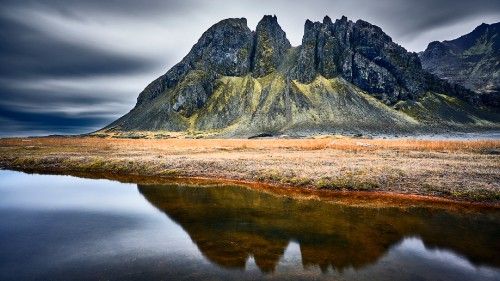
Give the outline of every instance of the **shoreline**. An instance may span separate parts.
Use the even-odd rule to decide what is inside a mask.
[[[352,197],[361,192],[364,197],[383,196],[409,197],[434,200],[442,200],[455,204],[471,203],[478,206],[500,207],[500,141],[444,141],[340,139],[296,140],[108,140],[85,138],[39,138],[28,141],[21,139],[0,140],[0,168],[18,171],[65,174],[78,173],[111,174],[136,177],[179,178],[197,179],[255,186],[268,185],[285,192],[295,189],[304,193],[321,193],[325,191]]]
[[[434,196],[414,194],[405,194],[394,192],[370,191],[328,190],[317,189],[310,187],[296,187],[282,184],[248,181],[231,179],[198,177],[166,177],[146,175],[130,174],[120,174],[105,172],[87,172],[71,170],[41,170],[3,169],[0,170],[19,172],[29,174],[66,176],[97,180],[108,180],[123,183],[142,185],[186,185],[211,188],[210,187],[222,185],[235,185],[242,186],[278,196],[284,196],[296,199],[311,200],[316,200],[358,207],[402,207],[404,208],[421,206],[443,208],[450,210],[474,210],[485,209],[500,210],[500,204],[493,204],[490,202],[482,202],[452,199]]]

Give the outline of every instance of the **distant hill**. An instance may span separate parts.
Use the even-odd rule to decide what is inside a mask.
[[[354,22],[344,17],[333,22],[328,16],[321,22],[306,21],[301,46],[292,47],[275,16],[265,16],[258,24],[254,32],[248,28],[246,19],[226,19],[210,27],[182,60],[165,74],[150,83],[138,97],[136,106],[127,114],[105,128],[100,132],[144,131],[209,132],[218,136],[232,137],[239,136],[243,137],[264,133],[274,134],[291,133],[340,132],[372,132],[379,133],[425,131],[452,129],[461,130],[499,128],[500,116],[484,106],[480,96],[473,91],[447,82],[423,70],[417,54],[408,52],[396,43],[378,27],[362,20]]]
[[[488,24],[483,24],[477,27],[470,33],[454,40],[440,42],[436,41],[429,44],[426,50],[419,55],[424,69],[448,81],[459,84],[469,89],[482,94],[483,102],[499,108],[500,82],[500,23]]]

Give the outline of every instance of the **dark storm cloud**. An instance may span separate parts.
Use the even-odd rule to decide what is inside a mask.
[[[2,28],[0,31],[0,40],[2,43],[0,46],[0,76],[4,78],[18,77],[21,78],[30,78],[40,76],[67,76],[100,75],[112,73],[122,73],[137,72],[147,69],[153,63],[142,58],[136,58],[116,55],[99,50],[86,48],[73,43],[63,42],[46,36],[27,26],[0,18],[0,25]]]
[[[130,16],[137,15],[150,16],[151,14],[160,13],[164,15],[171,13],[177,13],[192,9],[192,5],[197,1],[186,0],[182,1],[172,0],[146,0],[142,1],[132,0],[49,0],[2,0],[2,6],[0,9],[8,12],[9,9],[20,7],[28,9],[45,10],[53,10],[70,17],[74,17],[81,13],[103,14],[108,15],[125,14]]]
[[[117,95],[113,95],[109,92],[103,93],[96,91],[92,96],[83,91],[67,91],[56,88],[54,89],[47,89],[39,88],[35,90],[23,88],[18,89],[3,85],[2,90],[2,100],[0,100],[0,121],[2,124],[2,130],[0,133],[3,137],[21,135],[39,135],[89,132],[106,125],[112,120],[119,117],[118,112],[126,110],[117,101]],[[91,88],[89,91],[96,90]]]
[[[89,132],[95,129],[96,125],[101,126],[105,126],[108,122],[108,118],[92,116],[82,118],[81,116],[67,116],[59,114],[49,113],[27,113],[14,110],[4,109],[0,112],[0,122],[4,123],[2,126],[3,130],[2,137],[9,137],[30,136],[56,134],[78,134],[84,132]]]
[[[247,17],[250,29],[254,29],[258,21],[266,14],[276,14],[280,23],[294,46],[300,44],[305,20],[321,21],[326,14],[335,19],[344,15],[352,20],[363,19],[381,27],[396,42],[411,51],[422,51],[430,41],[452,39],[469,32],[482,22],[491,23],[500,21],[500,6],[497,0],[454,1],[450,0],[433,1],[369,0],[348,1],[344,0],[318,0],[302,1],[280,0],[178,0],[86,0],[1,0],[0,8],[0,136],[53,133],[82,133],[97,129],[112,121],[132,108],[139,92],[151,81],[166,71],[185,56],[204,31],[220,20],[231,17]]]
[[[80,86],[77,80],[89,77],[109,77],[110,83],[120,90],[119,84],[113,81],[115,76],[137,75],[155,68],[158,62],[141,54],[126,54],[103,48],[75,40],[65,40],[64,36],[51,36],[50,29],[44,26],[44,22],[30,22],[29,18],[12,17],[19,7],[22,11],[33,11],[37,12],[51,10],[68,17],[71,13],[65,11],[69,4],[75,4],[78,12],[94,10],[104,14],[108,10],[114,10],[110,13],[125,13],[131,10],[147,13],[136,4],[124,2],[120,9],[112,9],[111,3],[99,3],[99,1],[86,1],[82,2],[70,1],[8,1],[1,4],[0,15],[0,137],[5,136],[56,133],[76,133],[94,130],[105,125],[127,109],[117,104],[118,100],[126,101],[129,108],[134,99],[120,96],[120,92],[114,92],[107,87],[104,92],[102,85],[89,83],[82,79]],[[77,79],[72,85],[58,86],[58,82],[64,84],[65,79]],[[130,89],[137,93],[144,85]],[[42,87],[48,82],[53,82],[51,87]],[[35,6],[38,10],[32,10]]]
[[[35,111],[42,112],[59,108],[60,111],[66,111],[65,108],[69,107],[82,108],[86,105],[92,105],[93,110],[96,111],[102,104],[109,104],[115,101],[116,96],[111,95],[111,93],[104,94],[99,91],[92,95],[85,95],[86,91],[79,91],[75,90],[67,91],[55,88],[56,89],[47,89],[37,88],[33,89],[27,88],[11,88],[7,86],[1,87],[6,90],[6,95],[0,102],[0,106],[4,106],[5,108],[14,107],[22,111]],[[88,90],[96,90],[91,88]],[[36,90],[36,94],[32,92]],[[39,106],[43,103],[43,107]],[[102,112],[106,112],[105,110],[101,110]]]
[[[494,0],[485,0],[465,1],[449,0],[431,1],[433,0],[417,1],[399,2],[395,5],[386,0],[387,3],[386,8],[394,7],[395,11],[387,14],[393,18],[386,18],[388,22],[398,26],[403,26],[404,28],[411,27],[414,32],[418,32],[458,22],[473,17],[482,17],[486,15],[500,15],[500,6],[498,1]]]
[[[446,0],[434,1],[430,0],[416,1],[395,1],[385,0],[377,2],[364,17],[368,20],[374,21],[379,25],[397,41],[404,46],[408,47],[414,51],[420,51],[424,49],[431,38],[424,36],[424,35],[437,29],[445,28],[447,30],[442,33],[447,38],[433,38],[437,40],[452,39],[469,32],[476,26],[483,22],[492,21],[496,22],[500,20],[500,3],[496,0],[486,0],[466,1]],[[367,2],[366,5],[371,6]]]

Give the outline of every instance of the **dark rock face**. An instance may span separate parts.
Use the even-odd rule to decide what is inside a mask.
[[[304,35],[294,77],[302,83],[311,83],[318,74],[328,78],[340,76],[366,92],[374,96],[387,105],[392,105],[400,100],[417,99],[427,91],[435,91],[459,98],[472,104],[480,104],[481,102],[475,93],[442,81],[437,77],[430,75],[423,70],[417,53],[407,52],[404,48],[393,42],[391,38],[378,27],[367,22],[359,20],[355,23],[343,17],[333,23],[329,17],[325,17],[323,23],[306,21]]]
[[[214,71],[218,74],[225,76],[244,76],[249,72],[251,60],[250,55],[253,43],[253,36],[251,30],[247,27],[247,23],[246,19],[228,19],[220,22],[212,27],[204,34],[195,47],[190,51],[196,64],[197,68],[203,68],[207,71]]]
[[[170,102],[165,105],[170,106],[174,111],[179,113],[186,117],[192,116],[196,110],[202,107],[211,95],[213,91],[212,79],[207,73],[199,70],[193,70],[188,73],[179,86],[175,87],[174,92],[170,100]]]
[[[322,23],[306,21],[305,30],[297,67],[297,79],[304,83],[310,83],[317,74],[330,78],[339,75],[363,90],[377,97],[387,104],[392,104],[398,101],[413,98],[425,91],[423,83],[424,75],[417,54],[408,52],[402,47],[392,42],[391,38],[384,33],[380,28],[360,20],[355,23],[344,17],[334,23],[326,16]]]
[[[420,56],[423,68],[433,74],[447,81],[461,85],[469,89],[482,94],[481,98],[484,103],[498,107],[500,98],[500,23],[490,25],[486,24],[480,25],[472,32],[454,40],[439,42],[435,41],[430,43],[427,48]]]
[[[252,63],[252,70],[255,77],[263,77],[277,70],[287,51],[292,46],[286,37],[286,33],[282,30],[277,21],[276,16],[264,16],[264,18],[258,23],[255,34],[255,46],[254,55]]]
[[[210,27],[182,60],[165,74],[155,80],[140,94],[133,110],[107,127],[125,130],[169,130],[173,131],[200,130],[229,130],[232,136],[289,130],[324,130],[391,131],[412,130],[422,125],[419,120],[426,120],[425,127],[440,117],[416,105],[439,103],[449,109],[438,112],[462,112],[467,118],[454,118],[470,123],[486,118],[471,106],[483,104],[478,95],[470,90],[443,80],[423,70],[417,54],[408,52],[396,43],[378,27],[364,21],[351,22],[345,16],[333,22],[327,15],[322,22],[306,21],[301,46],[292,47],[278,23],[276,16],[265,16],[258,24],[255,33],[248,28],[246,19],[226,19]],[[437,43],[433,43],[432,57],[448,54],[450,50]],[[461,48],[473,41],[465,40]],[[467,108],[456,111],[453,107]],[[480,124],[497,124],[489,121]],[[455,126],[455,121],[445,125]]]
[[[251,31],[247,26],[247,20],[243,18],[241,19],[226,19],[216,24],[206,31],[184,59],[165,74],[149,85],[140,95],[138,99],[138,105],[151,100],[169,88],[175,87],[184,82],[194,89],[206,96],[210,96],[211,90],[205,85],[191,85],[196,82],[192,79],[184,81],[190,71],[195,70],[203,71],[205,75],[213,79],[219,76],[245,76],[250,70],[251,59],[250,55],[252,51],[253,43],[253,36]],[[187,96],[179,94],[179,101],[174,101],[172,105],[172,109],[180,108],[179,104],[192,103],[198,104],[198,99],[193,101]]]
[[[295,77],[299,82],[304,83],[311,83],[317,75],[318,55],[318,48],[317,44],[318,34],[322,24],[318,22],[314,23],[308,20],[307,20],[304,27],[304,34],[300,48],[296,69]]]

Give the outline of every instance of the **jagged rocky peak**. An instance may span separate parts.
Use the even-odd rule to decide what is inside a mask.
[[[323,20],[323,24],[325,25],[329,25],[333,24],[333,23],[331,19],[328,15],[326,15]]]
[[[223,76],[244,76],[252,71],[256,77],[266,76],[276,70],[281,60],[286,52],[291,46],[289,41],[286,37],[286,33],[281,29],[276,16],[266,15],[258,24],[255,32],[252,32],[247,25],[247,20],[244,18],[223,20],[213,26],[203,34],[199,41],[193,48],[190,53],[194,61],[203,62],[198,67],[203,69],[208,68],[209,72],[213,71]]]
[[[197,88],[196,92],[204,97],[198,100],[206,100],[211,93],[211,81],[220,76],[244,76],[250,71],[251,61],[251,54],[253,46],[253,36],[252,32],[248,27],[246,18],[229,18],[221,21],[215,24],[206,31],[183,59],[166,73],[148,85],[138,98],[137,105],[143,104],[152,100],[162,93],[172,88],[177,88],[188,83],[193,87]],[[187,100],[183,95],[178,95],[172,99],[174,110],[182,110]],[[202,82],[204,86],[198,85],[194,85],[190,82]],[[204,81],[195,78],[204,78]],[[191,89],[185,89],[186,92]],[[199,101],[194,104],[200,104]],[[178,97],[179,101],[175,101]]]
[[[252,65],[252,70],[255,77],[263,77],[277,70],[279,65],[284,57],[287,51],[292,46],[286,37],[286,33],[282,29],[278,23],[276,16],[265,15],[257,25],[255,33],[255,52]]]
[[[361,20],[354,22],[349,20],[344,16],[334,22],[326,15],[322,22],[313,22],[309,20],[305,21],[302,43],[297,53],[293,52],[293,57],[284,58],[292,46],[278,23],[276,16],[267,15],[258,23],[255,33],[248,28],[246,18],[237,18],[222,20],[211,27],[204,33],[185,58],[164,75],[153,82],[138,97],[138,105],[148,102],[169,89],[173,90],[174,94],[166,106],[186,117],[191,116],[198,108],[202,107],[213,92],[215,80],[223,76],[234,76],[243,77],[250,73],[257,78],[266,76],[276,71],[283,62],[287,61],[286,74],[288,79],[295,79],[304,84],[310,84],[319,75],[329,79],[339,76],[389,105],[393,105],[400,100],[414,99],[426,91],[445,91],[454,96],[465,96],[469,93],[457,93],[456,89],[440,82],[423,72],[417,54],[408,52],[396,43],[377,26]]]
[[[247,24],[247,20],[244,18],[234,19],[223,20],[213,26],[206,32],[202,36],[198,42],[191,51],[195,61],[201,63],[200,67],[214,71],[221,75],[228,76],[242,76],[248,74],[250,67],[250,56],[252,49],[253,42],[252,33]]]
[[[317,67],[318,63],[317,52],[317,38],[319,31],[321,27],[321,23],[317,22],[313,22],[308,19],[304,25],[304,34],[303,36],[297,63],[295,78],[299,81],[303,83],[309,83],[313,81],[317,75]]]
[[[417,95],[423,91],[421,66],[417,54],[408,52],[402,47],[393,42],[391,38],[383,32],[381,28],[361,20],[353,22],[344,17],[334,22],[327,16],[321,22],[314,22],[307,20],[304,27],[304,34],[297,64],[296,78],[303,83],[311,83],[318,74],[328,78],[339,75],[368,93],[372,94],[389,104]]]
[[[137,104],[133,110],[106,128],[122,130],[217,131],[226,136],[242,136],[267,132],[280,132],[300,130],[367,130],[371,131],[406,130],[430,124],[470,124],[480,120],[499,120],[496,116],[481,113],[471,105],[482,105],[478,95],[462,87],[448,83],[423,70],[417,54],[409,52],[397,44],[378,27],[362,20],[354,22],[343,17],[334,21],[326,15],[321,22],[305,21],[301,47],[292,48],[275,16],[264,16],[253,32],[248,28],[246,18],[224,19],[208,29],[183,59],[166,73],[152,82],[139,96]],[[470,42],[480,42],[467,50],[467,54],[489,53],[499,36],[491,36],[493,29],[489,26],[479,28],[489,32],[478,41],[463,39],[456,45],[465,46]],[[492,67],[500,60],[491,56]],[[434,43],[447,46],[454,42]]]
[[[291,47],[286,35],[277,22],[276,16],[264,16],[257,26],[256,32],[252,32],[247,25],[247,20],[243,18],[232,18],[223,20],[210,27],[200,38],[184,58],[164,75],[152,82],[138,97],[137,106],[152,100],[162,93],[172,88],[179,88],[183,85],[190,84],[188,88],[179,90],[191,96],[196,95],[197,97],[195,104],[202,105],[207,98],[211,95],[212,81],[221,76],[244,76],[253,71],[258,78],[271,73],[276,69],[287,50]],[[171,106],[174,111],[180,112],[189,117],[198,106],[186,105],[193,101],[181,92],[173,97]],[[202,77],[206,80],[201,84],[196,82]]]
[[[167,107],[170,106],[175,111],[186,117],[192,116],[196,110],[202,107],[213,92],[213,86],[214,79],[220,76],[243,76],[249,74],[251,63],[251,56],[253,45],[253,35],[247,24],[246,18],[233,18],[220,21],[205,32],[183,61],[187,64],[195,67],[186,73],[184,77],[176,86],[173,94]]]

